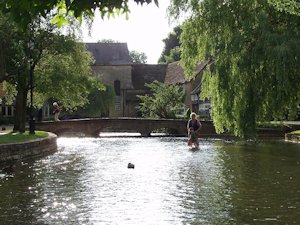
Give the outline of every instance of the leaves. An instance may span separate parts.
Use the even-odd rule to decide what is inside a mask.
[[[145,86],[150,88],[153,95],[149,95],[139,96],[138,97],[141,101],[139,109],[144,117],[157,118],[176,118],[176,114],[182,106],[184,99],[184,93],[181,87],[177,86],[170,86],[163,83],[157,82],[159,81],[155,81],[150,84],[146,84]]]
[[[255,136],[257,122],[262,121],[286,119],[288,115],[294,115],[300,102],[300,91],[299,87],[300,79],[300,17],[278,11],[266,1],[230,0],[231,1],[206,0],[199,2],[174,0],[172,5],[174,13],[192,9],[192,15],[182,26],[183,31],[180,38],[182,53],[182,64],[189,77],[194,77],[194,68],[199,62],[212,57],[214,61],[214,73],[205,72],[203,76],[201,98],[209,98],[212,103],[212,111],[215,127],[218,132],[230,131],[236,135],[245,138]]]
[[[138,63],[145,64],[147,61],[147,57],[145,53],[144,52],[140,52],[133,50],[134,51],[130,51],[129,54],[131,58],[133,63]]]
[[[97,8],[100,10],[101,17],[112,17],[121,13],[127,16],[129,11],[128,4],[128,0],[109,0],[111,1],[103,0],[88,1],[76,0],[71,1],[69,0],[38,0],[22,1],[2,0],[0,3],[0,10],[6,13],[9,12],[14,20],[21,27],[26,29],[27,25],[31,23],[35,19],[40,16],[44,17],[56,8],[58,10],[58,14],[56,18],[53,22],[56,22],[58,26],[62,26],[68,19],[68,16],[76,17],[81,22],[83,17],[92,19]],[[137,3],[143,4],[145,3],[150,4],[148,3],[154,2],[157,6],[159,1],[155,0],[133,0]]]
[[[182,31],[180,27],[181,26],[176,26],[173,30],[173,32],[169,33],[167,39],[166,37],[163,41],[165,45],[162,53],[159,59],[159,63],[169,63],[177,61],[181,60],[180,59],[180,45],[179,38]]]

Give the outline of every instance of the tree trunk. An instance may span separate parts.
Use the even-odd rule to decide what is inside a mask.
[[[17,87],[16,106],[15,118],[14,122],[14,126],[13,130],[16,131],[20,131],[18,132],[23,133],[25,132],[26,116],[27,98],[28,90],[20,85],[18,83]]]

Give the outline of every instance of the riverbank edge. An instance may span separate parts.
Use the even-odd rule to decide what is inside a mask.
[[[48,137],[33,140],[24,142],[12,143],[4,144],[0,144],[0,169],[2,169],[22,161],[27,160],[39,158],[44,156],[49,155],[57,151],[57,135],[52,133],[48,132]]]
[[[286,133],[285,136],[285,140],[288,141],[298,143],[300,143],[300,136],[299,134],[291,133]]]

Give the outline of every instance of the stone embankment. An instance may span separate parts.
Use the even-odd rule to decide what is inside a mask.
[[[15,163],[25,160],[33,159],[48,155],[57,151],[57,135],[53,134],[54,133],[49,133],[48,137],[30,141],[26,142],[15,143],[7,144],[0,144],[0,168],[4,168],[5,167],[10,166]]]

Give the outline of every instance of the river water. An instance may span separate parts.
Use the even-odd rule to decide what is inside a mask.
[[[32,162],[27,162],[15,168],[11,174],[0,173],[0,225],[24,225],[28,224],[41,225],[69,225],[128,224],[132,225],[151,224],[278,224],[300,224],[300,145],[281,141],[255,142],[236,142],[213,139],[201,139],[200,149],[196,151],[189,151],[186,144],[186,138],[159,137],[145,138],[129,137],[125,138],[87,138],[58,138],[59,149],[57,153]],[[129,161],[135,165],[134,169],[126,168]]]

